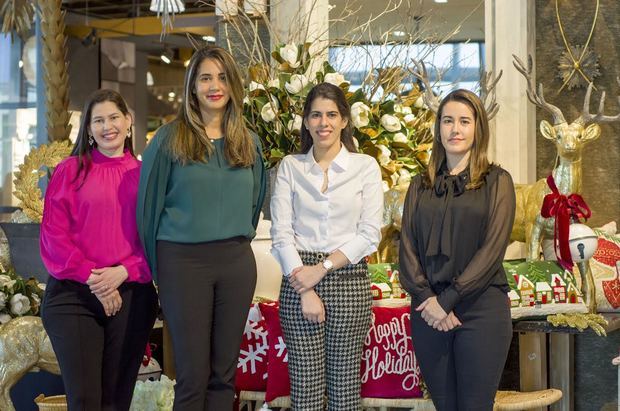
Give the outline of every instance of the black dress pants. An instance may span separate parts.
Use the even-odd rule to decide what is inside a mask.
[[[205,243],[186,244],[163,241],[157,242],[157,260],[159,293],[163,314],[171,333],[176,369],[174,411],[224,411],[233,409],[236,370],[242,337],[256,283],[256,264],[248,238],[237,238]]]
[[[68,280],[60,280],[50,277],[42,305],[42,319],[58,360],[67,397],[69,411],[124,411],[129,409],[138,372],[157,313],[157,295],[153,284],[123,283],[118,289],[123,300],[121,310],[115,315],[110,317],[106,316],[102,305],[87,285]]]
[[[428,387],[434,404],[438,411],[491,411],[512,338],[512,325],[508,297],[501,289],[491,286],[477,298],[457,304],[454,311],[463,325],[448,332],[437,331],[428,325],[421,317],[420,313],[412,309],[411,321],[414,350],[422,372],[422,376]]]

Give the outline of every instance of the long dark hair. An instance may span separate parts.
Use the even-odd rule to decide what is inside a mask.
[[[186,70],[184,81],[184,100],[181,105],[174,124],[176,130],[169,142],[169,148],[173,158],[182,163],[191,162],[204,162],[213,154],[214,148],[206,133],[202,119],[198,100],[195,94],[195,85],[200,65],[206,58],[219,62],[224,70],[230,97],[223,116],[223,128],[225,143],[224,153],[231,166],[248,167],[254,164],[257,153],[254,142],[245,123],[243,115],[243,100],[244,96],[243,81],[237,65],[230,53],[221,47],[213,46],[206,46],[193,54]]]
[[[82,185],[89,171],[92,158],[91,152],[98,146],[95,141],[92,146],[89,143],[89,130],[91,122],[92,112],[93,107],[97,104],[107,102],[113,102],[125,117],[130,114],[126,103],[122,96],[116,91],[108,89],[100,89],[91,94],[85,103],[81,118],[80,127],[76,141],[70,155],[78,157],[78,167],[74,181],[78,179],[81,173],[83,173],[82,180]],[[130,127],[132,136],[124,140],[124,147],[134,156],[133,145],[133,123]]]
[[[308,94],[304,105],[303,114],[304,121],[308,119],[311,111],[312,105],[315,99],[320,98],[331,100],[335,103],[341,116],[347,120],[347,124],[341,133],[340,138],[341,143],[346,147],[349,152],[357,152],[353,138],[353,128],[351,118],[351,110],[344,93],[342,89],[330,83],[322,83],[313,87]],[[313,144],[313,141],[309,131],[305,126],[304,122],[302,122],[301,133],[301,145],[300,152],[304,154],[310,150]]]
[[[488,119],[485,107],[479,97],[474,93],[468,90],[462,89],[458,89],[448,94],[440,103],[437,113],[434,128],[434,137],[432,145],[432,150],[427,171],[425,177],[426,186],[433,186],[437,175],[442,165],[446,160],[446,152],[441,142],[441,119],[443,110],[446,104],[450,102],[459,102],[469,107],[473,111],[475,124],[474,139],[469,159],[469,169],[470,179],[466,187],[468,189],[473,189],[479,187],[482,183],[482,179],[489,169],[490,165],[487,154],[490,135]]]

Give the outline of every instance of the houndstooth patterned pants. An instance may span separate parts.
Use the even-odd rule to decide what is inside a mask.
[[[372,298],[370,288],[370,283],[366,262],[351,264],[328,274],[315,286],[315,290],[322,300],[326,311],[326,320],[323,324],[312,323],[303,318],[299,296],[284,276],[280,293],[280,318],[288,353],[292,409],[304,411],[324,410],[324,398],[327,391],[327,410],[352,411],[361,409],[360,388],[361,390],[360,368],[363,343],[370,327]],[[328,253],[299,251],[302,261],[307,265],[315,264],[327,257]]]

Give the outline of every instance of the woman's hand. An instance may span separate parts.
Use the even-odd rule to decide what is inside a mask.
[[[438,329],[439,324],[447,317],[447,313],[443,309],[438,302],[436,296],[428,298],[421,304],[416,308],[416,311],[421,312],[421,317],[426,321],[428,325],[436,329]]]
[[[111,316],[115,315],[121,309],[122,305],[122,299],[118,290],[114,290],[105,296],[102,296],[95,294],[103,306],[106,315]]]
[[[439,323],[439,324],[435,329],[446,332],[451,330],[463,324],[460,321],[456,316],[453,311],[451,311],[444,320]]]
[[[91,292],[95,293],[98,297],[102,296],[103,297],[108,295],[117,290],[120,285],[128,278],[128,273],[125,267],[121,265],[118,266],[98,268],[92,270],[87,282],[90,288]]]
[[[307,291],[312,289],[326,274],[326,270],[319,264],[316,265],[304,266],[294,269],[289,276],[289,282],[296,291],[297,293],[302,294]]]
[[[321,323],[325,321],[325,311],[324,306],[322,301],[316,292],[312,289],[311,289],[301,294],[301,305],[302,313],[305,319],[311,322],[316,323]]]

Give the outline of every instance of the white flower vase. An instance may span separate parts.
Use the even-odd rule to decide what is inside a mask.
[[[270,252],[272,243],[270,236],[271,221],[263,219],[262,213],[258,224],[256,236],[251,243],[255,258],[257,267],[257,282],[254,297],[258,297],[267,298],[273,300],[278,300],[282,277],[280,265]]]

